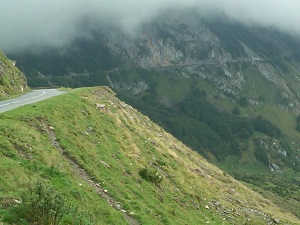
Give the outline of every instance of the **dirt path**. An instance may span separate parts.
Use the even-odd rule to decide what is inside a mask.
[[[139,225],[140,223],[134,218],[128,212],[122,208],[122,204],[119,202],[115,200],[109,195],[108,190],[106,190],[102,187],[100,183],[98,182],[91,176],[85,170],[77,161],[69,156],[61,147],[58,141],[57,140],[54,130],[46,123],[48,122],[43,121],[42,123],[44,127],[47,132],[52,144],[58,151],[62,153],[62,155],[68,162],[74,172],[84,180],[92,187],[93,187],[100,197],[106,200],[110,206],[117,210],[122,212],[124,217],[128,223],[130,225]]]

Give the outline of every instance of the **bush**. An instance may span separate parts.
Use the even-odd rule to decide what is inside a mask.
[[[29,216],[32,217],[29,219],[34,221],[32,222],[38,222],[38,224],[51,225],[58,225],[60,220],[62,219],[63,215],[69,211],[69,207],[65,205],[65,200],[62,195],[52,188],[40,182],[36,182],[28,186],[28,190],[24,193],[22,198],[23,202],[21,203],[27,206]]]
[[[249,102],[247,98],[243,96],[238,99],[238,104],[243,107],[245,107],[249,105]]]
[[[241,112],[240,109],[236,106],[235,106],[232,111],[232,114],[238,116],[242,113]]]
[[[262,162],[267,166],[269,166],[269,161],[268,157],[264,151],[260,149],[255,149],[254,154],[257,160],[258,160]]]
[[[162,176],[159,175],[157,171],[158,170],[152,169],[150,169],[144,168],[140,170],[139,173],[140,176],[147,181],[148,181],[158,186],[161,182],[162,180]]]

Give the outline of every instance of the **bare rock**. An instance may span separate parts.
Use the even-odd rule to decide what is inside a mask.
[[[106,105],[104,104],[98,104],[97,102],[96,107],[96,108],[100,110],[104,110],[107,109]]]
[[[121,210],[122,206],[121,208],[121,205],[118,203],[114,205],[114,208],[118,210]]]

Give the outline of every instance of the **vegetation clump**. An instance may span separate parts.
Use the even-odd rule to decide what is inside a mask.
[[[28,209],[27,214],[28,218],[40,224],[51,225],[58,225],[64,214],[68,214],[69,208],[66,204],[66,200],[61,194],[51,187],[38,181],[29,185],[27,190],[22,197],[23,201],[22,202]]]
[[[161,175],[159,175],[158,171],[154,169],[147,168],[143,168],[139,171],[139,175],[144,179],[147,181],[148,181],[158,186],[160,186],[158,185],[162,182],[162,178],[163,179]]]
[[[66,196],[65,196],[49,184],[43,181],[35,181],[27,184],[25,189],[21,192],[21,200],[6,198],[6,201],[2,201],[2,206],[4,206],[4,202],[10,202],[7,204],[8,213],[3,217],[3,221],[7,224],[30,224],[53,225],[67,224],[80,225],[93,225],[93,218],[82,211],[79,210],[79,207],[75,207],[75,205],[70,204]]]

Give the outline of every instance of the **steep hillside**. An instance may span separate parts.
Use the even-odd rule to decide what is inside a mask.
[[[278,197],[283,204],[299,216],[300,186],[299,180],[300,162],[300,119],[299,115],[300,101],[300,44],[299,37],[286,34],[272,28],[245,25],[224,17],[204,16],[192,9],[169,11],[155,17],[129,33],[120,28],[105,25],[86,30],[93,38],[83,38],[75,41],[63,49],[48,49],[15,53],[11,56],[16,59],[19,67],[28,74],[28,81],[32,86],[59,85],[71,87],[102,85],[107,85],[117,92],[120,98],[148,116],[166,130],[211,162],[216,164],[237,178],[246,182],[254,188],[260,188],[264,195]]]
[[[209,163],[195,152],[189,149],[132,107],[117,99],[112,91],[105,87],[75,89],[66,94],[12,111],[0,115],[0,174],[0,224],[58,224],[87,224],[256,224],[300,224],[300,220],[285,209],[281,208],[243,185],[224,172]]]
[[[11,95],[23,93],[28,88],[27,85],[26,79],[23,73],[16,68],[15,66],[15,62],[14,62],[10,60],[0,51],[0,98],[8,97]]]

